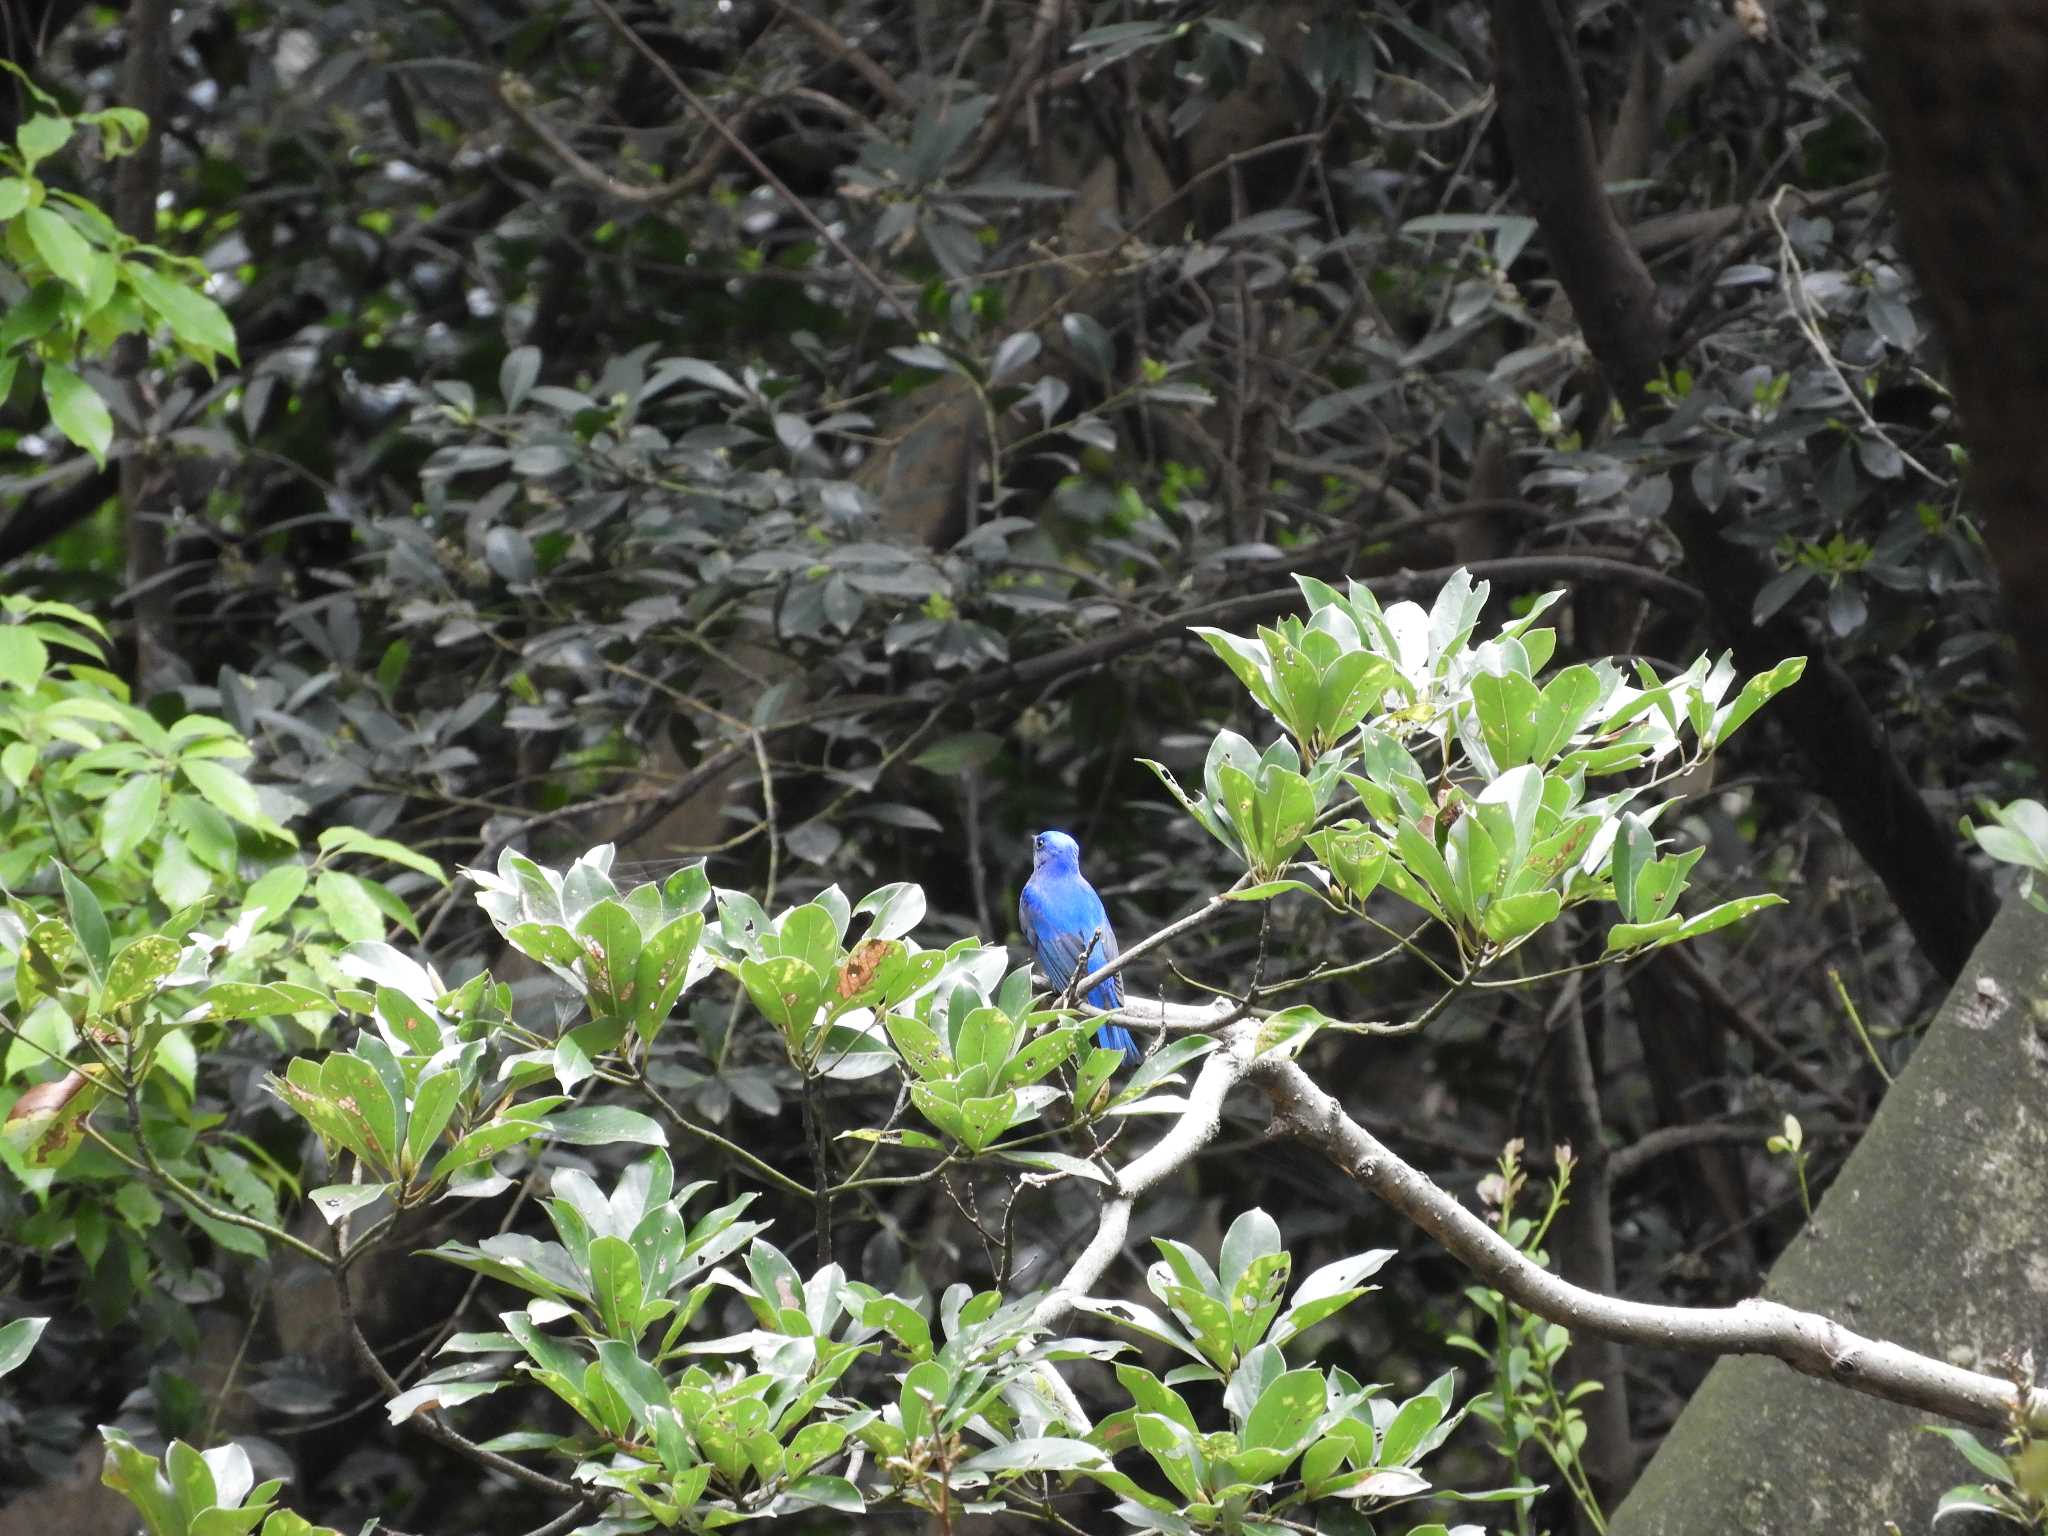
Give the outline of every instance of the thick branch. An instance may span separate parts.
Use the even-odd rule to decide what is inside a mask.
[[[1228,1031],[1223,1047],[1207,1056],[1179,1117],[1159,1140],[1118,1172],[1115,1193],[1104,1202],[1094,1237],[1035,1311],[1034,1324],[1050,1327],[1072,1310],[1076,1299],[1089,1293],[1097,1285],[1122,1248],[1128,1234],[1131,1211],[1138,1197],[1192,1160],[1214,1136],[1220,1124],[1222,1106],[1231,1089],[1246,1076],[1252,1065],[1258,1039],[1257,1026],[1239,1025]]]
[[[174,593],[162,579],[170,560],[164,501],[166,484],[155,442],[154,412],[148,377],[148,347],[143,337],[129,336],[117,348],[114,371],[129,399],[141,441],[119,463],[119,484],[126,530],[126,586],[134,607],[135,681],[142,697],[170,685],[179,674],[170,636]],[[129,8],[127,70],[123,88],[127,103],[147,115],[150,129],[139,147],[118,165],[115,180],[115,213],[123,230],[138,241],[154,240],[169,92],[171,9],[169,0],[139,0]]]
[[[2048,154],[2039,125],[2043,83],[2048,80],[2048,7],[2039,0],[1958,0],[1933,8],[1900,0],[1864,0],[1862,9],[1869,83],[1890,152],[1893,186],[1911,260],[1918,271],[1948,352],[1949,369],[1972,459],[1970,478],[2004,596],[2037,767],[2048,763],[2048,542],[2039,508],[2048,476],[2048,437],[2041,425],[2048,384],[2041,330],[2048,313]]]
[[[2018,1401],[2012,1383],[1848,1331],[1825,1316],[1754,1298],[1727,1308],[1688,1308],[1632,1302],[1580,1288],[1532,1262],[1455,1199],[1369,1134],[1289,1056],[1259,1054],[1259,1026],[1249,1022],[1229,1026],[1221,1048],[1206,1058],[1180,1114],[1159,1139],[1120,1171],[1114,1193],[1104,1202],[1094,1237],[1036,1309],[1034,1323],[1050,1328],[1096,1287],[1124,1246],[1135,1200],[1193,1160],[1214,1139],[1228,1095],[1240,1081],[1256,1081],[1275,1107],[1274,1130],[1316,1147],[1352,1179],[1419,1226],[1484,1282],[1538,1316],[1616,1342],[1714,1355],[1752,1354],[1780,1359],[1797,1370],[1868,1395],[1989,1430],[2008,1426]],[[2034,1423],[2048,1427],[2048,1390],[2033,1390],[2026,1409]]]
[[[1496,0],[1493,11],[1499,101],[1523,193],[1543,232],[1550,260],[1579,320],[1589,348],[1627,408],[1640,400],[1643,385],[1656,376],[1665,345],[1665,319],[1659,309],[1654,281],[1622,237],[1600,177],[1582,82],[1556,0]]]
[[[120,490],[118,469],[92,470],[82,455],[77,462],[83,473],[44,489],[39,495],[25,496],[0,525],[0,566],[28,555],[93,514]]]
[[[1582,1289],[1528,1260],[1469,1210],[1365,1131],[1293,1061],[1266,1056],[1244,1071],[1267,1091],[1276,1109],[1275,1128],[1318,1148],[1352,1179],[1412,1220],[1483,1281],[1517,1304],[1554,1322],[1622,1343],[1716,1355],[1752,1354],[1773,1357],[1801,1372],[1862,1393],[1986,1429],[2004,1429],[2010,1422],[2017,1398],[2012,1383],[1953,1365],[1892,1343],[1861,1337],[1821,1315],[1754,1298],[1726,1308],[1688,1308],[1632,1302]],[[2048,1391],[2034,1390],[2027,1410],[2037,1424],[2048,1424]]]

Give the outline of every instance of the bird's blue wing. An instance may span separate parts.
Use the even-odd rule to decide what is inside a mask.
[[[1075,968],[1096,925],[1092,923],[1083,929],[1080,920],[1086,905],[1075,901],[1074,893],[1053,882],[1042,883],[1035,879],[1026,884],[1019,903],[1020,921],[1024,936],[1054,990],[1061,992],[1076,975]]]
[[[1078,972],[1092,971],[1118,954],[1117,944],[1098,893],[1083,879],[1041,881],[1035,876],[1025,886],[1019,901],[1020,927],[1053,988],[1062,992]],[[1097,1029],[1097,1044],[1122,1051],[1129,1062],[1141,1055],[1129,1031],[1120,1024],[1106,1024]],[[1120,974],[1098,984],[1086,997],[1091,1006],[1108,1009],[1122,1006],[1124,1000]]]

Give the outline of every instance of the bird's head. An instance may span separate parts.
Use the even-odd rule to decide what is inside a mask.
[[[1033,840],[1034,870],[1077,871],[1080,851],[1077,843],[1069,834],[1051,829],[1036,835]]]

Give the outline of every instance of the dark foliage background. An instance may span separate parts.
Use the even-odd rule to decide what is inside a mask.
[[[145,690],[224,717],[256,742],[262,774],[309,811],[468,864],[512,846],[555,859],[610,839],[627,871],[661,874],[692,858],[771,909],[824,887],[921,881],[941,929],[1012,939],[1031,831],[1072,830],[1127,942],[1188,910],[1235,875],[1136,759],[1194,774],[1217,727],[1251,728],[1242,694],[1186,626],[1248,627],[1294,607],[1293,571],[1427,600],[1454,565],[1492,579],[1496,614],[1562,585],[1560,661],[1630,651],[1674,664],[1772,626],[1868,706],[1861,720],[1798,696],[1832,753],[1767,717],[1685,794],[1706,895],[1770,888],[1793,905],[1707,942],[1587,979],[1459,1003],[1419,1038],[1323,1040],[1307,1063],[1366,1123],[1452,1188],[1469,1192],[1509,1136],[1587,1147],[1558,1025],[1581,1018],[1597,1078],[1609,1208],[1575,1207],[1553,1248],[1572,1274],[1604,1221],[1622,1293],[1704,1303],[1746,1296],[1802,1216],[1791,1167],[1762,1146],[1789,1112],[1804,1123],[1817,1195],[1883,1086],[1842,999],[1894,1067],[1990,911],[1989,880],[1949,829],[1977,797],[2024,793],[2030,781],[1938,353],[1882,194],[1882,156],[1838,6],[1584,5],[1573,29],[1607,181],[1677,342],[1645,408],[1624,413],[1596,370],[1517,177],[1518,131],[1502,120],[1485,5],[998,3],[258,3],[17,17],[11,56],[69,101],[142,105],[162,128],[158,239],[204,256],[241,337],[239,373],[137,372],[115,467],[95,472],[18,405],[4,417],[7,586],[114,613]],[[332,1520],[383,1509],[421,1530],[486,1521],[492,1497],[392,1431],[287,1267],[268,1277],[265,1313],[166,1235],[119,1277],[82,1266],[63,1221],[0,1187],[0,1309],[74,1309],[0,1401],[0,1480],[15,1492],[62,1473],[95,1422],[189,1431],[236,1364],[229,1418],[297,1464],[296,1504]],[[1413,1386],[1437,1373],[1463,1279],[1384,1212],[1265,1135],[1248,1109],[1184,1181],[1140,1210],[1151,1231],[1208,1235],[1252,1204],[1274,1213],[1301,1267],[1383,1243],[1408,1250],[1326,1359]],[[802,1167],[804,1134],[781,1049],[722,999],[698,1004],[657,1070],[686,1111],[780,1166]],[[845,1214],[831,1245],[881,1287],[990,1277],[971,1187],[910,1186]],[[1138,980],[1173,995],[1244,986],[1262,942],[1251,913],[1204,927]],[[1671,1421],[1701,1366],[1629,1354],[1627,1441],[1602,1453],[1613,1486]],[[449,977],[510,966],[469,897],[418,885],[420,937]],[[1017,1281],[1047,1276],[1089,1229],[1089,1201],[1071,1186],[1029,1210]],[[1337,1016],[1399,1018],[1427,999],[1425,979],[1386,969],[1301,992]],[[1351,936],[1282,903],[1265,949],[1292,977],[1357,959]],[[297,1133],[254,1088],[259,1049],[218,1111],[285,1157]],[[394,1355],[448,1288],[385,1296],[368,1314]],[[160,101],[123,93],[138,47],[169,59]],[[522,1005],[547,1020],[548,982],[529,976]],[[766,1197],[786,1241],[810,1218]],[[710,1151],[689,1176],[734,1176]]]

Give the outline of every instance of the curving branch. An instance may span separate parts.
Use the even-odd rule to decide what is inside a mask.
[[[1366,1131],[1288,1055],[1260,1052],[1259,1025],[1247,1021],[1227,1027],[1222,1048],[1207,1057],[1178,1116],[1158,1140],[1119,1171],[1114,1191],[1102,1206],[1094,1236],[1035,1310],[1034,1323],[1050,1327],[1096,1287],[1127,1241],[1134,1202],[1195,1158],[1215,1136],[1228,1095],[1242,1082],[1255,1082],[1274,1107],[1271,1131],[1316,1148],[1354,1181],[1413,1222],[1483,1281],[1523,1308],[1554,1322],[1615,1342],[1718,1356],[1757,1355],[1779,1359],[1796,1370],[1857,1392],[1989,1430],[2008,1428],[2021,1405],[2013,1382],[1957,1366],[1896,1344],[1859,1335],[1824,1316],[1755,1297],[1724,1308],[1691,1308],[1635,1302],[1585,1289],[1532,1262],[1448,1193]],[[2034,1425],[2048,1427],[2048,1388],[2030,1390],[2023,1408]]]
[[[855,43],[845,37],[809,6],[795,3],[791,0],[771,0],[779,13],[808,32],[830,53],[843,60],[895,111],[912,112],[915,106],[892,75]]]
[[[1049,51],[1050,37],[1064,10],[1063,0],[1039,0],[1031,31],[966,160],[957,173],[960,180],[971,178],[999,148],[1009,141],[1011,124],[1036,85],[1036,73]]]
[[[1726,1308],[1689,1308],[1629,1301],[1577,1287],[1527,1259],[1469,1210],[1367,1132],[1294,1061],[1269,1056],[1257,1059],[1246,1074],[1267,1091],[1276,1112],[1273,1129],[1319,1149],[1351,1178],[1434,1237],[1449,1253],[1509,1300],[1549,1320],[1616,1342],[1714,1355],[1760,1355],[1776,1358],[1803,1373],[1868,1395],[1987,1429],[2005,1429],[2019,1406],[2014,1384],[1884,1341],[1860,1336],[1826,1317],[1755,1297]],[[2048,1390],[2033,1389],[2025,1407],[2036,1425],[2048,1425]]]
[[[1232,1026],[1224,1046],[1206,1057],[1181,1113],[1158,1141],[1118,1171],[1114,1191],[1104,1203],[1093,1238],[1034,1311],[1033,1323],[1048,1328],[1072,1310],[1077,1298],[1088,1294],[1099,1282],[1127,1239],[1131,1212],[1138,1197],[1192,1160],[1213,1138],[1220,1124],[1222,1107],[1231,1089],[1246,1077],[1254,1065],[1258,1039],[1257,1026]]]

